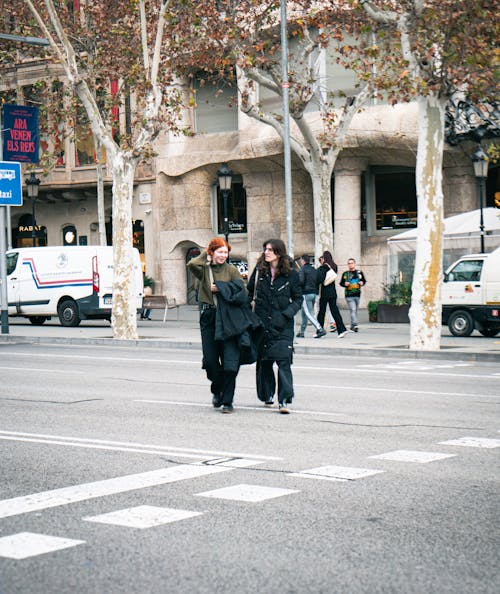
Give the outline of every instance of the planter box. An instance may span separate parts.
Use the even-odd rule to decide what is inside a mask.
[[[409,318],[408,314],[410,305],[406,304],[404,305],[382,304],[377,305],[377,322],[384,323],[409,323]]]

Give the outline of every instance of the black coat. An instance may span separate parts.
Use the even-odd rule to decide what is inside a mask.
[[[282,275],[275,277],[274,282],[271,282],[271,276],[267,269],[259,270],[254,312],[260,319],[264,327],[261,358],[269,360],[285,360],[291,358],[293,350],[294,326],[294,316],[301,309],[302,299],[302,292],[298,273],[292,269],[288,275]],[[251,276],[247,287],[250,301],[253,299],[256,275],[256,268]]]
[[[240,364],[249,364],[256,361],[258,348],[261,339],[262,325],[259,319],[250,308],[248,300],[248,294],[243,281],[238,279],[233,281],[214,281],[218,289],[217,298],[217,305],[215,325],[215,340],[224,342],[224,369],[233,370]]]
[[[320,291],[319,289],[320,299],[323,300],[328,300],[331,298],[337,299],[336,285],[336,281],[328,285],[323,285],[327,272],[330,268],[326,263],[317,268],[317,278],[319,285]]]
[[[299,276],[301,283],[303,294],[317,294],[318,290],[317,273],[316,269],[310,264],[304,264],[299,272]]]

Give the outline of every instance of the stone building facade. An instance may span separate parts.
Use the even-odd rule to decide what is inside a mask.
[[[287,238],[282,142],[274,131],[239,112],[230,114],[232,124],[228,127],[219,112],[217,122],[222,131],[199,132],[190,137],[171,137],[166,134],[157,141],[157,156],[137,169],[133,208],[134,240],[143,255],[145,272],[156,281],[155,291],[176,299],[177,303],[193,302],[195,294],[185,266],[188,258],[206,245],[211,237],[220,232],[220,212],[217,172],[222,163],[228,163],[236,177],[241,223],[233,223],[230,238],[233,258],[246,260],[251,270],[260,252],[264,240],[273,237]],[[387,281],[387,238],[416,224],[416,204],[413,172],[415,167],[417,140],[417,109],[415,104],[369,105],[354,118],[345,145],[335,166],[332,196],[334,240],[331,250],[342,271],[349,256],[356,259],[369,281],[364,292],[363,302],[381,297],[383,283]],[[71,138],[64,137],[64,158],[47,177],[43,177],[33,219],[33,206],[27,199],[23,206],[10,209],[13,245],[30,245],[30,225],[36,224],[37,245],[60,245],[70,237],[75,244],[99,244],[97,209],[96,169],[92,157],[84,158],[93,148],[77,146]],[[444,170],[445,217],[478,208],[477,186],[470,159],[474,146],[445,147]],[[311,183],[308,175],[292,154],[293,230],[295,256],[314,253],[314,231]],[[110,174],[104,169],[104,199],[109,243],[112,203]],[[486,205],[493,205],[493,195],[499,188],[499,168],[491,170]],[[26,72],[7,82],[18,89],[16,100],[22,103],[19,89],[31,81]],[[195,117],[192,107],[186,110],[186,122]],[[9,88],[2,82],[4,94]]]

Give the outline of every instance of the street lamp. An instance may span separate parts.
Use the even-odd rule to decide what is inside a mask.
[[[480,145],[477,150],[472,156],[471,159],[473,163],[475,177],[478,179],[479,185],[480,211],[480,231],[481,253],[485,253],[484,236],[484,224],[483,211],[485,192],[485,185],[488,174],[488,164],[489,160],[488,156]]]
[[[226,242],[228,242],[229,231],[228,214],[228,196],[231,190],[232,181],[233,173],[232,171],[225,162],[217,172],[219,182],[219,186],[223,199],[223,207],[224,229],[224,234]]]
[[[41,180],[35,176],[34,172],[30,172],[30,177],[25,179],[25,183],[27,188],[27,193],[32,202],[32,244],[34,248],[36,245],[36,228],[35,207],[35,203],[39,193],[39,187]]]

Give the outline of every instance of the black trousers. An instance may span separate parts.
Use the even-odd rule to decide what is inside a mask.
[[[337,305],[337,298],[335,294],[332,297],[326,298],[322,296],[320,297],[319,308],[317,319],[322,328],[323,327],[325,318],[327,304],[329,307],[336,324],[338,334],[347,331]]]
[[[278,400],[280,404],[285,403],[291,403],[294,395],[293,386],[293,378],[291,368],[291,359],[272,361],[274,360],[269,360],[261,359],[257,361],[256,372],[257,393],[260,401],[272,401],[276,390],[276,381],[273,366],[276,362],[278,369]]]
[[[214,308],[200,312],[200,328],[202,344],[203,360],[202,368],[205,369],[208,380],[211,382],[211,392],[220,398],[222,404],[232,404],[235,390],[237,371],[224,371],[224,341],[215,341],[215,322],[216,312]]]

